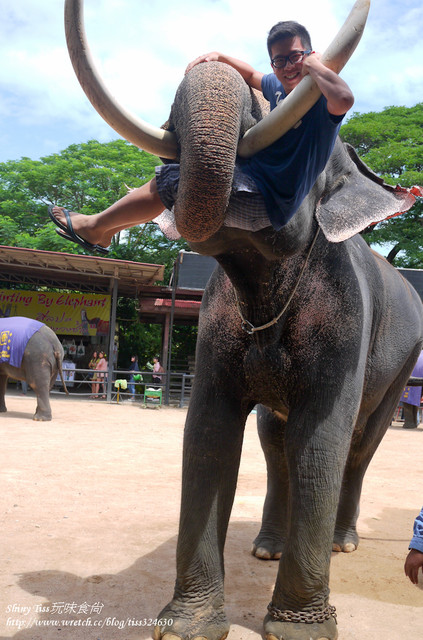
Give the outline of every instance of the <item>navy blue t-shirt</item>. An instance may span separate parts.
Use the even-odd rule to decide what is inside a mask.
[[[297,125],[272,144],[250,158],[244,159],[238,158],[238,162],[243,172],[252,177],[264,198],[268,215],[273,227],[278,230],[287,223],[294,214],[324,168],[332,152],[343,117],[328,114],[326,98],[322,95],[317,102],[303,117]],[[264,75],[262,82],[263,96],[269,101],[271,110],[287,96],[283,87],[274,74]]]

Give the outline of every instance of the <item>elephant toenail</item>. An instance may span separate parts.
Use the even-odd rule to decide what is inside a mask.
[[[154,629],[153,634],[153,640],[160,640],[161,634],[160,629],[157,625]]]
[[[271,555],[267,549],[260,547],[255,550],[255,556],[262,559],[271,559]]]

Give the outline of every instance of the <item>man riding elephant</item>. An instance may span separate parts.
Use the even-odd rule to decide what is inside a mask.
[[[262,92],[273,110],[309,73],[323,94],[318,101],[286,135],[253,156],[238,163],[231,186],[232,198],[227,209],[220,207],[218,216],[213,203],[208,217],[203,214],[201,226],[189,224],[182,205],[175,210],[176,225],[182,236],[191,241],[204,241],[224,225],[256,231],[271,225],[278,230],[291,219],[324,167],[331,153],[344,115],[354,102],[352,92],[342,79],[320,61],[320,55],[312,51],[309,32],[297,22],[280,22],[271,29],[267,42],[273,74],[264,75],[243,61],[215,52],[201,56],[187,66],[186,74],[198,64],[214,61],[223,62],[236,70],[250,87]],[[88,242],[99,250],[110,244],[112,236],[122,229],[152,220],[165,208],[171,209],[175,203],[179,180],[179,163],[156,167],[156,178],[131,192],[103,212],[90,216],[72,213],[59,207],[50,207],[51,218],[60,228],[59,235],[83,245]],[[197,164],[198,182],[203,185],[205,178],[212,190],[214,182],[204,161]],[[219,173],[219,182],[222,176],[215,157],[213,163],[214,171]]]
[[[237,71],[249,86],[262,92],[273,109],[297,86],[305,75],[310,74],[323,94],[316,104],[291,131],[271,145],[238,165],[232,184],[232,193],[240,195],[241,202],[233,195],[233,205],[226,210],[222,208],[220,217],[213,208],[205,224],[204,217],[201,227],[187,227],[183,207],[179,207],[175,216],[178,230],[187,240],[198,241],[207,239],[224,224],[255,231],[271,225],[278,231],[292,217],[325,165],[332,151],[343,117],[354,101],[351,90],[339,76],[321,63],[319,55],[312,51],[309,32],[297,22],[280,22],[271,29],[267,42],[273,73],[265,76],[243,61],[215,52],[201,56],[187,66],[187,73],[198,64],[213,61],[225,62]],[[68,212],[58,207],[51,208],[51,217],[60,228],[59,234],[74,241],[80,238],[99,248],[109,244],[114,233],[124,228],[152,220],[165,208],[171,209],[175,203],[179,180],[179,163],[156,167],[157,178],[130,193],[103,212],[89,217]],[[199,178],[203,183],[205,170],[200,163],[198,168]]]

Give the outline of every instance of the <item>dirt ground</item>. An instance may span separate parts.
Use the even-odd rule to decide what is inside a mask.
[[[104,402],[52,396],[53,422],[32,422],[35,396],[8,395],[8,414],[0,414],[1,458],[0,638],[20,640],[138,640],[151,637],[152,621],[172,595],[175,572],[175,552],[179,507],[182,433],[187,409],[170,408],[146,409],[137,403],[108,404]],[[398,425],[391,426],[369,469],[364,485],[359,526],[361,545],[353,554],[333,554],[331,570],[331,603],[337,607],[339,640],[420,640],[423,636],[423,580],[415,587],[405,577],[402,569],[414,521],[423,501],[423,425],[409,432]],[[251,414],[248,420],[238,485],[225,551],[227,612],[232,625],[228,640],[258,640],[277,570],[277,562],[260,561],[250,555],[251,544],[258,530],[266,482],[264,461],[255,429],[255,416]]]

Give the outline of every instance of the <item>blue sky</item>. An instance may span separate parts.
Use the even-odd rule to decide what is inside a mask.
[[[266,47],[267,32],[279,20],[294,19],[308,26],[315,51],[325,51],[352,7],[354,0],[306,0],[284,3],[273,0],[154,0],[85,0],[85,23],[92,54],[108,87],[126,109],[158,127],[166,120],[175,91],[189,62],[200,54],[218,50],[245,60],[261,71],[270,71]],[[66,49],[63,22],[63,0],[0,0],[0,163],[26,156],[34,159],[61,151],[69,145],[95,139],[106,142],[118,137],[92,108],[75,78]],[[356,100],[353,110],[358,112],[379,111],[390,105],[412,106],[423,100],[423,66],[421,62],[421,28],[423,24],[423,5],[421,0],[373,0],[365,33],[356,51],[341,75],[353,89]]]

